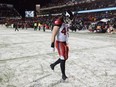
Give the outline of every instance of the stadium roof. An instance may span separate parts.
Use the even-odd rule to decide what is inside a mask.
[[[25,5],[25,7],[30,5],[30,6],[34,4],[39,4],[44,5],[52,0],[0,0],[0,3],[4,3],[8,4],[6,3],[16,5],[20,6],[21,4],[24,5]]]

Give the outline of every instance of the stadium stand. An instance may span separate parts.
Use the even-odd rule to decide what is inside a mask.
[[[0,4],[0,17],[3,17],[1,18],[6,17],[22,17],[20,15],[13,6],[14,5],[8,4]]]
[[[4,23],[8,20],[6,19],[14,19],[21,18],[21,16],[16,10],[13,6],[14,5],[8,4],[0,4],[0,24],[3,23]]]
[[[49,4],[45,6],[49,6],[47,8],[43,7],[40,9],[43,15],[44,11],[46,12],[44,13],[50,13],[46,11],[50,11],[51,13],[55,13],[60,11],[61,12],[68,9],[72,11],[75,11],[88,10],[101,8],[112,7],[116,6],[116,1],[114,0],[101,0],[103,1],[99,0],[90,0],[92,1],[88,0],[90,1],[86,0],[81,0],[78,2],[77,0],[77,3],[73,2],[70,1],[70,3],[68,2],[62,2],[62,4],[57,6],[56,4],[53,5]]]
[[[84,29],[86,25],[87,29],[91,23],[94,22],[99,21],[104,18],[108,18],[112,20],[114,20],[116,16],[116,10],[111,11],[111,10],[108,11],[98,12],[79,14],[77,13],[80,11],[88,10],[97,9],[107,8],[111,8],[116,6],[116,0],[52,0],[52,4],[45,5],[48,6],[46,7],[48,8],[44,7],[40,9],[41,13],[44,17],[44,19],[46,15],[47,16],[52,15],[52,17],[56,15],[54,14],[58,15],[63,12],[67,10],[70,10],[74,12],[75,13],[75,17],[73,22],[74,26],[79,28],[79,30],[82,29]],[[53,18],[49,17],[47,18],[49,18],[53,20],[54,20]],[[114,25],[116,22],[115,20]],[[58,3],[58,7],[57,5]]]
[[[40,13],[37,17],[31,18],[27,18],[14,20],[10,20],[9,19],[10,23],[14,23],[13,22],[18,20],[19,24],[19,26],[24,23],[27,23],[28,25],[28,27],[33,27],[33,25],[35,22],[39,24],[40,23],[42,25],[46,25],[52,28],[53,26],[53,22],[57,17],[57,16],[61,15],[61,13],[67,10],[70,10],[74,12],[74,19],[72,24],[72,28],[75,29],[81,30],[84,29],[89,29],[89,27],[91,24],[91,23],[100,21],[101,19],[106,18],[113,20],[112,22],[111,20],[111,24],[115,26],[116,26],[116,10],[110,11],[97,12],[89,13],[77,13],[80,11],[90,10],[94,9],[111,8],[116,6],[116,0],[101,0],[103,1],[99,0],[51,0],[51,2],[47,4],[40,8]],[[10,13],[9,13],[11,17],[15,16],[16,18],[16,14],[14,15]],[[0,14],[2,17],[3,12]],[[7,14],[3,15],[6,16],[7,16]],[[6,13],[10,12],[9,11],[7,12]],[[8,9],[8,6],[7,7]],[[6,7],[5,8],[6,10]],[[11,12],[11,9],[10,11]]]

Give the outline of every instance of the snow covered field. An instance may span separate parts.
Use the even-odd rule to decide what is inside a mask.
[[[69,78],[68,80],[64,82],[59,82],[61,81],[61,77],[60,68],[58,64],[55,68],[55,71],[53,71],[49,68],[50,63],[54,62],[58,57],[57,52],[52,52],[50,46],[51,35],[51,31],[45,31],[47,32],[39,31],[33,31],[33,29],[24,30],[20,29],[20,31],[14,31],[14,29],[10,28],[5,28],[4,26],[0,26],[0,87],[116,87],[116,34],[103,34],[91,33],[87,31],[79,31],[75,33],[70,32],[69,45],[70,49],[69,58],[66,63],[66,73]]]

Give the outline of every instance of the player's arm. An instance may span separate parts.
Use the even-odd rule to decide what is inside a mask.
[[[58,32],[59,28],[59,26],[54,26],[53,28],[51,41],[51,47],[55,48],[54,47],[55,38]]]
[[[57,20],[54,22],[55,26],[53,28],[51,41],[51,47],[54,48],[54,46],[55,38],[58,32],[61,25],[62,25],[62,21],[58,19],[59,20]]]

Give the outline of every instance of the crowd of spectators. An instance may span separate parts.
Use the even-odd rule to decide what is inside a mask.
[[[99,28],[92,25],[91,24],[100,22],[101,19],[106,18],[111,20],[109,21],[107,27],[108,25],[111,26],[111,24],[114,28],[115,30],[116,28],[116,20],[115,16],[114,16],[109,13],[110,14],[102,13],[93,13],[91,14],[83,14],[79,15],[79,14],[74,16],[74,18],[70,28],[73,32],[73,30],[75,31],[79,30],[83,30],[87,29],[91,31],[95,31],[94,30],[96,31],[96,28]],[[7,22],[10,26],[10,24],[14,24],[16,21],[18,25],[18,28],[22,28],[23,29],[26,25],[26,28],[33,28],[35,29],[33,30],[37,30],[37,27],[42,27],[43,29],[43,27],[47,29],[52,29],[52,28],[54,24],[54,22],[58,16],[54,16],[48,15],[49,16],[44,16],[32,18],[18,19],[14,20],[14,19],[7,20],[9,21]],[[111,29],[111,27],[106,29],[106,26],[104,29],[105,24],[103,23],[102,23],[99,25],[103,27],[100,28],[103,29],[103,32],[106,32],[107,29]],[[36,25],[37,25],[36,28],[34,28],[35,26]],[[96,32],[100,32],[102,31],[98,31]],[[109,30],[108,32],[110,32]]]
[[[52,0],[51,3],[47,3],[44,7],[41,8],[47,8],[52,7],[65,5],[68,6],[74,6],[72,7],[76,6],[78,9],[79,10],[86,10],[100,8],[111,7],[116,6],[116,0]],[[80,6],[81,4],[81,8],[79,8]]]
[[[68,5],[74,5],[84,3],[86,3],[91,2],[96,0],[51,0],[51,2],[46,4],[47,5],[43,6],[43,8],[48,7],[58,6],[67,4]]]
[[[58,13],[59,11],[59,13],[68,10],[66,9],[73,11],[80,11],[85,10],[98,9],[102,8],[115,7],[116,5],[116,0],[94,0],[96,1],[92,1],[88,3],[81,3],[77,2],[79,3],[72,5],[67,5],[62,7],[61,5],[61,7],[59,6],[58,8],[54,8],[52,9],[48,7],[46,8],[49,10],[43,10],[45,9],[41,8],[41,12],[42,14],[51,13]]]

